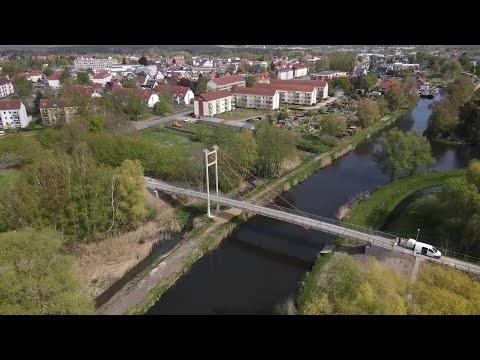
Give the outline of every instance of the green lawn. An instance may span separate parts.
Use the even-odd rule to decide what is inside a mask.
[[[17,170],[2,170],[4,171],[0,171],[0,193],[4,191],[8,185],[9,184],[20,174]]]
[[[345,220],[347,222],[376,229],[381,227],[390,213],[404,198],[417,191],[428,187],[444,185],[448,180],[455,178],[465,176],[467,170],[463,169],[458,170],[438,171],[428,172],[424,174],[411,176],[394,181],[383,186],[372,194],[368,199],[362,201],[350,211]]]
[[[229,120],[239,120],[251,117],[263,115],[272,112],[271,110],[250,109],[238,108],[230,112],[228,112],[222,113],[217,116],[219,118]]]
[[[202,144],[194,141],[193,137],[186,134],[166,129],[161,125],[152,127],[139,131],[140,136],[148,138],[164,146],[170,146],[175,147],[181,151],[187,154],[192,154],[196,151],[201,152],[202,148]]]
[[[411,204],[405,210],[396,220],[391,223],[387,230],[406,238],[415,238],[417,233],[417,229],[421,229],[419,236],[419,240],[436,245],[441,234],[442,210],[441,205],[438,199],[438,193],[430,193],[416,200]]]

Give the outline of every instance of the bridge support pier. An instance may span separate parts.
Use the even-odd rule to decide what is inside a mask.
[[[214,151],[209,151],[208,149],[204,149],[205,158],[206,174],[206,179],[207,201],[207,216],[211,218],[214,217],[211,215],[210,204],[210,199],[209,178],[209,168],[211,165],[215,165],[215,177],[216,195],[218,196],[219,195],[218,186],[218,166],[217,159],[218,151],[217,153],[218,147],[219,146],[215,145],[213,147]],[[210,163],[209,157],[210,155],[214,155],[214,160]],[[219,205],[217,202],[217,206],[216,209],[219,210]]]

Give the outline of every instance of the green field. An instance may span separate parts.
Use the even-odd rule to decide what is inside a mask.
[[[345,220],[346,222],[377,229],[382,226],[388,216],[402,200],[411,194],[419,190],[429,187],[442,185],[451,179],[465,176],[467,170],[462,169],[458,170],[438,171],[428,172],[424,174],[409,176],[389,183],[381,187],[376,191],[367,199],[362,201],[351,210]]]
[[[228,112],[222,113],[217,116],[219,118],[229,120],[239,120],[251,117],[263,115],[264,115],[273,111],[265,110],[250,109],[238,108],[230,112]]]
[[[15,170],[2,170],[4,171],[0,171],[0,193],[4,191],[9,184],[19,175],[19,172]]]
[[[155,126],[139,131],[140,136],[150,139],[164,146],[170,146],[175,147],[186,154],[192,154],[196,151],[201,152],[203,147],[201,143],[194,141],[193,137],[186,134],[166,129],[162,126]]]
[[[438,193],[432,193],[424,196],[411,203],[399,217],[388,227],[387,231],[392,232],[406,238],[415,238],[417,233],[417,229],[421,229],[418,240],[423,241],[436,245],[441,235],[442,215],[442,208],[438,198]]]

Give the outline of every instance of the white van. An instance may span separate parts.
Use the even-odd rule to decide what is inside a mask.
[[[427,256],[439,259],[442,256],[441,252],[434,247],[432,245],[416,241],[415,239],[408,239],[407,244],[408,247],[415,251],[415,253],[421,254]]]
[[[0,137],[3,137],[5,134],[3,130],[0,130]]]

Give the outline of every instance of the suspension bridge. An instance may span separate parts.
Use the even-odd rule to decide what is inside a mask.
[[[158,191],[200,199],[207,201],[207,213],[209,217],[213,217],[211,210],[211,203],[216,204],[217,211],[223,206],[239,209],[260,215],[302,226],[307,229],[311,229],[357,241],[365,242],[370,246],[375,246],[407,254],[413,255],[412,250],[399,245],[400,238],[394,234],[375,230],[301,211],[271,188],[266,189],[280,200],[288,204],[290,208],[276,204],[266,195],[259,193],[266,201],[244,199],[228,177],[218,165],[220,163],[236,179],[254,189],[256,187],[244,179],[247,173],[258,181],[254,175],[227,153],[215,145],[213,151],[204,150],[205,158],[205,172],[206,184],[205,191],[180,184],[168,183],[147,177],[147,188],[152,189],[158,195]],[[425,258],[432,261],[446,265],[453,266],[462,270],[480,274],[480,260],[459,253],[466,261],[445,256],[440,259]],[[235,196],[219,193],[218,177],[219,172],[235,192]],[[210,182],[208,168],[213,165],[215,169],[215,193],[210,195]],[[243,177],[235,170],[233,164],[243,172]]]

